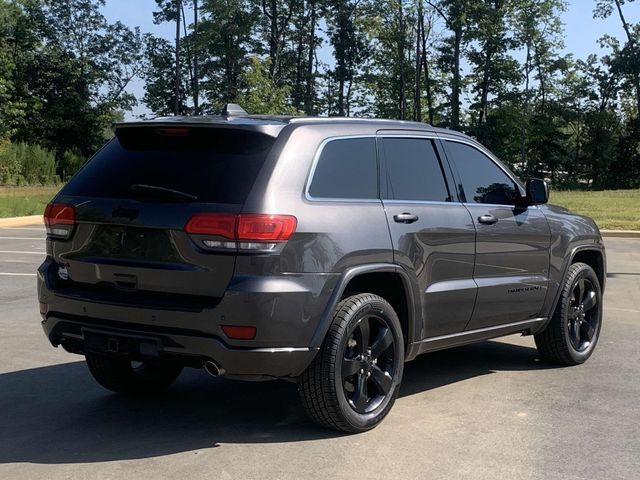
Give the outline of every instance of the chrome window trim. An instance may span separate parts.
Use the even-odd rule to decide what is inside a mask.
[[[383,204],[391,204],[395,205],[404,204],[412,204],[421,205],[419,204],[428,205],[455,205],[459,206],[462,205],[462,202],[456,201],[439,201],[417,200],[398,200],[394,199],[392,200],[382,199]]]
[[[370,138],[376,139],[376,134],[360,134],[358,135],[343,135],[328,137],[323,140],[318,147],[313,159],[311,168],[307,178],[304,193],[305,199],[313,203],[322,202],[355,203],[371,203],[380,204],[381,200],[379,197],[380,193],[379,184],[378,187],[378,198],[373,199],[369,198],[351,198],[329,197],[314,197],[309,192],[321,154],[328,143],[339,140]],[[379,172],[377,155],[376,154],[377,175],[379,183]]]

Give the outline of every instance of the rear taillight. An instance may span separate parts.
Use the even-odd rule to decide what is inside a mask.
[[[230,248],[253,251],[267,251],[274,250],[279,243],[285,242],[294,234],[297,224],[296,217],[289,215],[251,214],[234,214],[202,213],[193,215],[185,226],[185,231],[191,234],[206,235],[222,237],[231,241],[212,239],[200,239],[204,247],[211,248]]]
[[[57,203],[49,203],[46,208],[44,214],[44,221],[47,233],[50,236],[65,239],[70,238],[71,235],[76,222],[75,208],[73,205]]]

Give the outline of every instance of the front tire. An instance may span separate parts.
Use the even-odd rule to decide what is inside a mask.
[[[535,335],[535,341],[537,348],[543,359],[555,363],[568,366],[582,364],[590,357],[594,350],[598,341],[602,325],[602,291],[597,275],[589,265],[582,263],[574,263],[569,269],[565,279],[560,299],[552,318],[543,331]]]
[[[107,389],[117,393],[126,394],[147,394],[154,393],[164,390],[176,380],[183,368],[182,364],[177,360],[172,358],[163,358],[145,361],[135,366],[130,360],[94,353],[85,353],[86,362],[91,373],[97,382]]]
[[[396,313],[388,302],[381,297],[373,294],[365,293],[351,296],[341,301],[336,308],[332,323],[318,355],[299,379],[299,393],[306,411],[315,422],[326,427],[350,433],[362,432],[373,428],[381,422],[390,410],[397,396],[402,377],[404,362],[404,342],[400,323]]]

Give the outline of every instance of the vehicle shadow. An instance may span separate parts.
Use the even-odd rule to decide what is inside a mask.
[[[98,462],[153,457],[215,447],[225,443],[294,442],[334,437],[341,434],[313,425],[306,417],[297,397],[295,384],[285,382],[251,383],[208,378],[201,370],[185,370],[177,383],[164,394],[151,398],[128,398],[111,394],[94,383],[83,361],[0,374],[0,463],[26,462],[45,464]],[[537,358],[536,349],[500,342],[486,342],[426,355],[406,365],[401,397],[498,371],[514,371],[546,368]]]

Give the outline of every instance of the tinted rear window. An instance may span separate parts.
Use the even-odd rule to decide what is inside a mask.
[[[260,133],[236,130],[208,128],[168,129],[143,127],[123,129],[80,170],[62,190],[64,195],[96,197],[139,198],[146,193],[130,189],[132,185],[148,185],[176,190],[197,197],[197,201],[202,202],[239,204],[244,202],[254,182],[275,139]]]
[[[378,181],[376,147],[374,138],[351,138],[332,140],[325,144],[317,163],[309,190],[309,194],[315,198],[364,199],[378,199]]]

